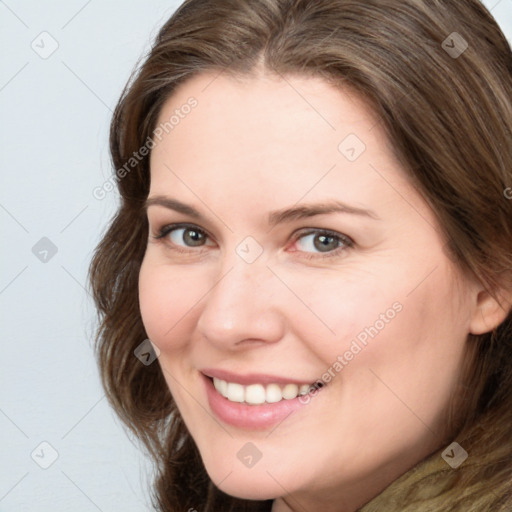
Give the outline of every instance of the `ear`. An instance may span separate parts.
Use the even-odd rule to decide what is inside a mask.
[[[481,288],[476,294],[476,302],[470,324],[470,333],[476,335],[483,334],[491,331],[500,325],[511,311],[512,295],[511,291],[507,292],[502,289],[498,290],[496,294],[497,299],[493,297],[491,293],[486,289]]]

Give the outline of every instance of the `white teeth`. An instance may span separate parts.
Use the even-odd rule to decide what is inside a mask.
[[[269,403],[275,403],[280,401],[283,399],[281,391],[281,388],[276,384],[270,384],[266,386],[266,397],[265,401]]]
[[[219,393],[225,397],[227,397],[227,383],[226,381],[215,378],[213,378],[214,383],[215,387],[219,392]]]
[[[265,402],[266,396],[266,392],[264,386],[260,384],[255,384],[245,387],[245,401],[250,404],[261,404]]]
[[[292,399],[296,397],[297,397],[299,389],[297,385],[295,384],[288,384],[286,385],[285,385],[282,391],[283,398],[288,399]]]
[[[227,383],[227,394],[226,399],[227,397],[230,401],[239,402],[244,402],[245,394],[243,385],[236,383]]]
[[[307,394],[310,390],[311,386],[307,384],[303,384],[299,389],[299,395],[303,395]]]
[[[300,395],[305,395],[311,390],[312,386],[308,384],[304,384],[300,386],[291,383],[287,384],[282,387],[275,383],[266,385],[258,384],[254,384],[246,386],[236,383],[231,383],[217,378],[213,378],[213,382],[214,386],[219,393],[226,398],[231,401],[240,403],[245,402],[252,405],[259,405],[265,403],[275,403],[284,399],[287,400],[293,399]]]

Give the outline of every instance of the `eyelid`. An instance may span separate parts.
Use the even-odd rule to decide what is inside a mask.
[[[178,229],[187,228],[191,228],[196,230],[206,235],[208,239],[213,240],[213,238],[208,231],[201,227],[192,223],[186,222],[180,222],[176,223],[171,223],[163,226],[157,230],[158,234],[153,237],[156,239],[162,239],[166,236],[172,231]]]
[[[351,245],[355,243],[349,236],[329,229],[321,228],[302,228],[294,234],[293,237],[294,240],[310,234],[326,234],[333,237],[337,238],[347,243],[347,245]]]

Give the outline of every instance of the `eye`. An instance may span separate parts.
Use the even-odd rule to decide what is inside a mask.
[[[309,253],[307,257],[314,257],[316,253],[319,257],[337,255],[342,251],[352,246],[354,242],[347,236],[327,230],[314,229],[304,232],[296,236],[296,246],[298,246],[298,250],[307,253]]]
[[[206,245],[215,245],[210,239],[208,235],[201,229],[193,225],[185,224],[176,224],[162,227],[155,238],[160,239],[166,238],[174,245],[180,247],[200,247]]]
[[[354,242],[351,238],[345,235],[328,230],[311,228],[305,231],[302,231],[294,237],[294,244],[297,248],[290,252],[302,253],[301,257],[310,258],[319,258],[336,256],[353,246]],[[189,252],[195,248],[216,246],[209,235],[202,229],[192,224],[182,224],[173,224],[162,227],[154,238],[161,239],[166,242],[169,248],[178,252]]]

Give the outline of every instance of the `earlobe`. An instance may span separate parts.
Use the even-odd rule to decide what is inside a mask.
[[[511,310],[512,297],[510,292],[507,293],[503,290],[499,290],[496,295],[497,299],[491,295],[490,291],[482,290],[477,295],[476,305],[470,325],[470,330],[471,334],[478,335],[486,333],[491,331],[500,325],[504,321]]]

